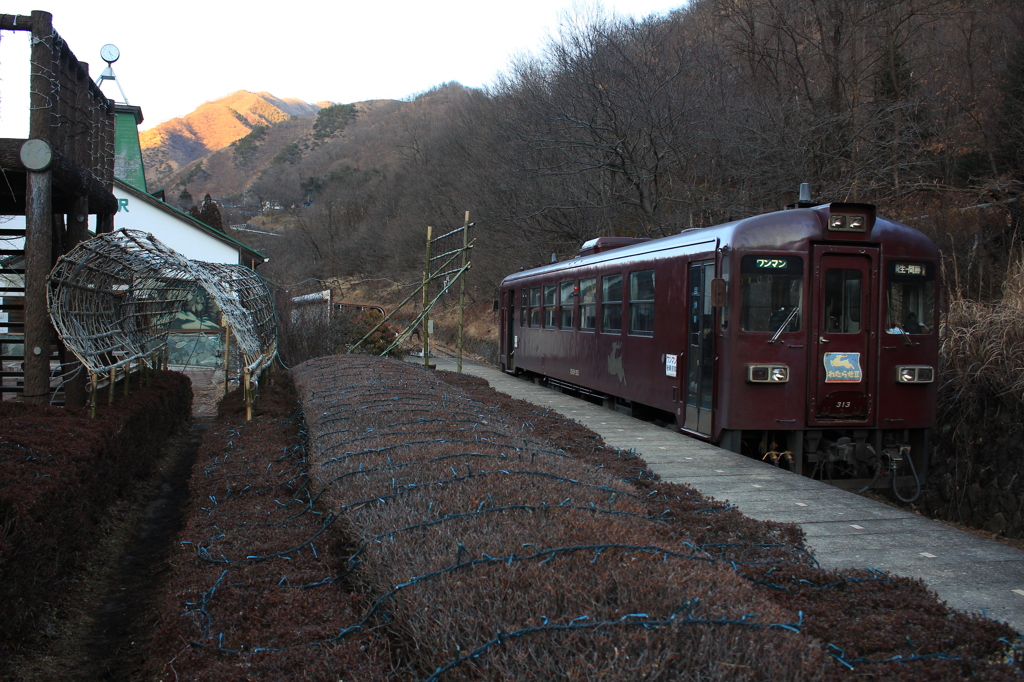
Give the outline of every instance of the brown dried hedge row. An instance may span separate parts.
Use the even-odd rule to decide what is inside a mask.
[[[81,568],[81,560],[96,539],[96,534],[107,507],[126,492],[150,468],[167,437],[190,416],[192,397],[190,379],[179,373],[159,372],[153,375],[149,386],[134,388],[128,398],[121,397],[111,406],[101,405],[94,420],[83,410],[0,401],[0,602],[4,618],[0,618],[0,651],[11,650],[31,634],[59,594],[55,586]]]
[[[149,656],[152,679],[231,680],[378,680],[386,678],[387,653],[371,647],[369,632],[338,642],[330,641],[339,628],[358,619],[366,607],[361,597],[348,591],[336,580],[352,550],[347,544],[349,536],[321,504],[314,504],[306,470],[301,415],[293,386],[286,374],[261,387],[253,421],[246,422],[239,390],[222,400],[217,420],[204,435],[193,470],[180,543],[171,552],[172,571],[158,613]]]
[[[295,402],[264,385],[255,420],[245,424],[236,394],[204,440],[193,478],[193,499],[154,643],[153,657],[160,679],[454,680],[641,679],[960,679],[1019,679],[1005,659],[1010,628],[947,610],[921,583],[866,570],[837,573],[820,570],[802,546],[802,532],[794,525],[754,521],[683,486],[665,484],[634,454],[607,449],[593,432],[554,413],[494,392],[481,380],[376,358],[346,356],[311,361],[293,370],[308,428],[292,413]]]
[[[887,679],[956,678],[968,673],[986,679],[1012,679],[1015,672],[1002,662],[1011,628],[947,610],[921,583],[866,570],[837,574],[819,569],[801,546],[797,527],[753,521],[688,489],[659,482],[638,457],[603,449],[593,433],[543,410],[512,401],[455,375],[430,373],[390,359],[342,357],[309,361],[294,371],[309,430],[309,470],[318,505],[342,517],[359,543],[349,562],[348,580],[373,604],[357,622],[339,624],[339,635],[386,631],[395,665],[405,675],[429,679],[737,679],[814,679],[845,676],[850,670]]]

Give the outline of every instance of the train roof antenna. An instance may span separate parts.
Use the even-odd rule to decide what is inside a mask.
[[[806,208],[814,205],[811,198],[810,184],[805,182],[800,184],[798,201],[796,205],[797,208]]]

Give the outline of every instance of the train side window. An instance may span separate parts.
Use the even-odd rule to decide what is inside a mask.
[[[560,313],[559,328],[565,330],[572,330],[574,327],[574,303],[575,283],[571,281],[559,283],[560,290],[559,295]]]
[[[630,318],[629,333],[633,335],[646,336],[653,336],[654,326],[654,300],[655,274],[653,270],[630,273],[629,306],[629,312]]]
[[[541,316],[540,299],[540,286],[530,287],[530,299],[529,322],[529,327],[540,327]]]
[[[861,270],[833,268],[826,270],[824,280],[824,309],[825,333],[858,333],[861,329],[862,274]]]
[[[802,327],[801,312],[803,289],[803,259],[794,256],[746,255],[741,260],[741,321],[741,330],[746,331],[775,333],[785,324],[785,332],[798,332]]]
[[[596,278],[586,278],[580,280],[580,312],[579,327],[580,331],[594,331],[596,327]]]
[[[528,318],[529,296],[528,289],[524,287],[521,290],[520,317],[520,327],[528,327]]]
[[[890,334],[927,334],[935,331],[935,269],[933,263],[889,262],[887,269],[886,307],[887,311],[886,332]]]
[[[545,284],[543,288],[544,303],[544,327],[547,329],[555,329],[557,316],[556,304],[557,296],[557,284]]]
[[[602,322],[601,329],[602,333],[620,333],[622,329],[622,301],[623,297],[622,280],[622,274],[602,277]]]

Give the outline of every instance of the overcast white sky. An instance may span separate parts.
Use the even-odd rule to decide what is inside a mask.
[[[237,90],[267,91],[278,97],[345,103],[384,98],[402,99],[450,80],[477,87],[488,84],[519,54],[538,53],[546,36],[556,34],[565,16],[593,12],[595,4],[587,0],[519,0],[501,3],[485,0],[342,0],[334,2],[252,0],[245,2],[182,0],[160,3],[75,0],[7,0],[4,13],[29,14],[34,8],[52,12],[54,26],[81,61],[87,62],[94,80],[106,65],[98,55],[102,45],[113,42],[122,54],[113,69],[130,103],[143,107],[143,129],[188,113],[206,101],[217,99]],[[0,137],[27,137],[28,50],[24,32],[0,31]],[[607,13],[638,18],[684,6],[686,0],[603,0],[599,6]],[[116,86],[104,85],[107,95],[120,100]]]

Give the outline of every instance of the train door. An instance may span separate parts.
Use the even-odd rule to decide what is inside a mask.
[[[812,291],[816,332],[812,337],[813,370],[807,373],[810,381],[809,421],[813,423],[843,422],[868,424],[874,418],[871,397],[874,392],[874,351],[872,322],[876,317],[872,293],[872,274],[877,268],[877,249],[816,246],[814,251],[815,265]]]
[[[504,345],[504,369],[508,372],[514,372],[515,368],[515,352],[516,346],[515,323],[516,319],[515,302],[515,290],[510,288],[504,292],[505,299],[504,332],[503,347]]]
[[[713,261],[690,262],[688,282],[688,315],[685,382],[685,412],[683,428],[705,435],[710,435],[712,426],[714,337],[713,312],[711,293],[715,270]]]

